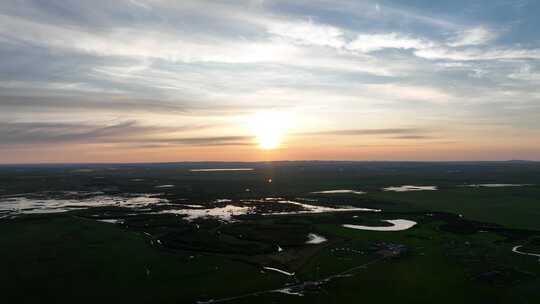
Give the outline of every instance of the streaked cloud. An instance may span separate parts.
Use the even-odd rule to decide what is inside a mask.
[[[482,26],[481,26],[461,31],[456,34],[456,35],[448,45],[452,47],[457,47],[475,45],[482,45],[487,43],[491,41],[497,37],[495,33]]]
[[[86,144],[106,144],[108,148],[135,154],[136,147],[158,150],[169,147],[205,151],[220,148],[229,156],[235,148],[257,156],[252,135],[243,123],[260,112],[271,111],[286,113],[294,135],[283,150],[296,158],[311,157],[306,151],[330,143],[335,149],[326,158],[345,157],[340,148],[354,146],[391,146],[401,141],[418,142],[410,145],[426,147],[443,141],[461,151],[487,151],[511,144],[532,155],[536,148],[527,149],[540,129],[538,82],[540,78],[540,41],[537,31],[539,2],[480,1],[476,4],[463,0],[427,5],[422,2],[325,0],[295,1],[170,1],[166,0],[26,1],[8,0],[0,4],[0,141],[1,147],[20,146],[52,149],[59,144],[65,149]],[[0,154],[7,161],[17,161],[17,155]],[[497,140],[485,143],[486,134],[497,134]],[[33,157],[28,151],[25,160]]]
[[[170,144],[188,145],[203,146],[255,146],[256,144],[254,138],[249,136],[220,136],[218,137],[196,137],[186,138],[170,139],[156,140],[159,142]]]
[[[127,121],[119,123],[112,123],[108,125],[99,125],[72,123],[60,123],[6,122],[0,123],[0,145],[6,147],[14,145],[28,145],[37,144],[42,145],[75,143],[82,144],[99,143],[142,144],[165,145],[169,146],[180,145],[209,146],[219,146],[254,145],[254,139],[250,136],[200,136],[196,137],[184,135],[197,131],[214,128],[213,126],[195,125],[174,127],[164,126],[153,126],[145,125],[135,121]]]
[[[313,23],[312,19],[307,21],[295,22],[277,22],[273,23],[268,26],[268,33],[289,39],[293,42],[308,45],[327,46],[335,48],[342,48],[345,44],[344,32],[339,28],[332,26]]]
[[[0,123],[0,143],[4,145],[9,144],[49,143],[70,142],[108,142],[143,141],[148,140],[154,136],[195,130],[204,128],[204,126],[167,127],[149,126],[141,125],[135,121],[127,121],[119,123],[114,123],[107,125],[98,125],[74,123],[21,122],[6,122]]]
[[[335,136],[351,136],[374,135],[391,135],[396,136],[400,135],[405,136],[417,136],[420,134],[430,132],[427,130],[415,128],[385,128],[383,129],[355,129],[333,130],[324,131],[310,132],[303,133],[300,135],[312,135]]]
[[[508,75],[509,78],[517,80],[540,83],[540,70],[538,70],[534,71],[532,67],[529,65],[525,65],[518,69],[514,72]]]
[[[386,34],[360,34],[352,41],[347,45],[347,49],[362,52],[369,52],[381,50],[386,48],[395,49],[420,49],[429,48],[432,44],[432,43],[418,39],[395,33],[390,33]]]
[[[540,60],[540,49],[535,48],[531,49],[519,48],[494,48],[487,50],[476,48],[467,48],[462,50],[452,49],[441,47],[436,48],[422,49],[415,51],[416,56],[428,59],[439,60],[467,61],[482,60]]]

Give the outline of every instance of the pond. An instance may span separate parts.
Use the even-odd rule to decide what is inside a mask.
[[[367,226],[361,225],[345,224],[341,225],[346,228],[356,229],[360,230],[377,231],[401,231],[406,230],[411,228],[417,224],[417,222],[409,220],[401,219],[397,219],[393,220],[382,220],[385,222],[392,224],[392,226]]]

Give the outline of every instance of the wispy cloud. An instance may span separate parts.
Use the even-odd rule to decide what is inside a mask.
[[[422,49],[415,51],[416,56],[428,59],[439,60],[469,61],[480,60],[524,60],[531,59],[536,60],[540,59],[540,49],[535,48],[529,49],[519,47],[511,48],[491,48],[487,50],[479,48],[452,49],[441,47],[434,47],[436,48]]]
[[[252,146],[253,142],[242,124],[247,116],[270,110],[296,113],[295,125],[297,146],[307,143],[313,135],[347,142],[351,136],[425,142],[432,137],[445,141],[445,136],[459,139],[477,136],[475,143],[482,140],[481,132],[463,131],[460,126],[472,126],[474,121],[507,122],[494,127],[501,134],[510,134],[513,128],[540,129],[538,113],[539,94],[540,46],[535,30],[538,3],[532,1],[520,3],[481,1],[479,5],[463,1],[426,5],[422,2],[322,0],[298,1],[198,1],[129,0],[86,2],[69,1],[62,3],[30,0],[0,2],[0,144],[4,147],[10,145],[41,146],[63,144],[106,143],[110,145],[157,147],[220,146]],[[504,135],[498,146],[516,141],[509,135]],[[432,130],[455,129],[444,134]]]
[[[432,43],[421,39],[413,38],[395,33],[389,33],[385,34],[360,34],[354,40],[347,44],[346,48],[350,50],[365,52],[370,52],[388,48],[391,49],[423,49],[432,46]]]
[[[491,41],[497,37],[496,33],[482,26],[469,29],[458,32],[457,34],[448,45],[452,47],[468,46],[473,45],[482,45],[487,43]]]
[[[337,27],[326,25],[316,24],[311,20],[306,21],[296,22],[274,22],[268,25],[268,33],[289,39],[296,43],[308,45],[327,46],[335,48],[341,48],[346,44],[343,30]]]
[[[199,137],[177,138],[171,138],[156,140],[153,142],[158,142],[165,143],[171,145],[179,145],[202,146],[256,146],[255,138],[250,136],[218,136],[216,137]]]
[[[167,141],[162,139],[165,136],[169,136],[171,142],[179,141],[171,135],[175,134],[208,128],[208,126],[184,126],[180,127],[158,126],[151,126],[143,125],[135,121],[127,121],[119,123],[115,123],[107,125],[97,125],[76,123],[44,122],[4,122],[0,123],[0,145],[34,144],[82,143],[111,143],[142,142]],[[196,140],[186,138],[185,143],[196,143]],[[228,139],[224,137],[220,139]]]
[[[517,70],[507,76],[512,79],[525,81],[532,82],[540,82],[540,70],[536,71],[534,71],[532,67],[529,65],[524,65]]]
[[[425,133],[429,131],[417,128],[386,128],[384,129],[354,129],[332,130],[322,131],[301,133],[301,135],[306,135],[339,136],[352,136],[375,135],[407,135],[412,136],[421,133]]]

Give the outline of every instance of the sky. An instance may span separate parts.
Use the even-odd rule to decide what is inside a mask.
[[[530,0],[379,1],[263,0],[242,1],[102,0],[87,1],[55,0],[5,0],[0,2],[0,163],[140,162],[205,161],[333,160],[478,160],[540,159],[540,1]]]

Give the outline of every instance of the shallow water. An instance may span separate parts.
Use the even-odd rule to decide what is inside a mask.
[[[241,200],[242,206],[233,205],[231,199],[219,199],[212,201],[215,203],[231,203],[223,207],[214,207],[210,208],[199,205],[181,205],[183,206],[192,207],[189,209],[182,208],[178,209],[172,208],[159,211],[160,214],[172,214],[185,215],[184,219],[191,221],[200,218],[215,218],[223,221],[230,222],[234,220],[233,217],[249,214],[275,215],[303,214],[333,212],[349,212],[353,211],[374,212],[378,212],[382,210],[377,209],[359,208],[347,206],[343,206],[338,208],[334,207],[329,207],[306,204],[294,201],[283,200],[282,198],[270,198],[250,200]],[[268,207],[268,204],[276,204],[288,204],[302,207],[303,210],[270,212],[262,213],[257,210],[262,207]],[[246,207],[245,204],[252,204]]]
[[[350,212],[354,211],[371,212],[379,212],[382,210],[378,209],[362,208],[347,206],[340,206],[339,208],[323,206],[313,205],[287,200],[278,200],[275,202],[282,204],[289,204],[299,206],[305,210],[293,211],[279,212],[267,213],[266,215],[271,214],[278,215],[297,214],[316,213],[339,212]]]
[[[343,189],[339,189],[337,190],[330,190],[311,192],[313,194],[357,194],[359,195],[367,193],[363,191],[349,190]]]
[[[122,224],[124,221],[121,219],[98,219],[97,221],[106,223],[117,224]]]
[[[309,233],[307,237],[309,239],[304,243],[309,244],[319,244],[327,241],[327,239],[325,237],[318,235],[314,233]]]
[[[414,221],[402,219],[397,219],[395,220],[382,220],[385,222],[390,223],[394,226],[367,226],[361,225],[343,224],[342,226],[346,228],[356,229],[360,230],[379,231],[401,231],[409,229],[418,224]]]
[[[233,201],[230,199],[217,199],[213,202],[218,203],[228,203]]]
[[[192,204],[183,204],[181,205],[187,207],[192,208],[206,208],[202,205]]]
[[[387,187],[383,188],[383,191],[404,192],[417,191],[433,191],[438,190],[437,186],[423,186],[407,185],[403,185],[401,186],[395,186]]]
[[[280,293],[282,293],[288,295],[300,296],[304,296],[304,294],[303,293],[299,291],[295,291],[291,288],[284,288],[280,289],[275,290],[275,292]]]
[[[138,209],[146,207],[155,204],[168,202],[168,200],[155,197],[151,194],[136,194],[124,196],[101,195],[89,196],[96,193],[63,192],[66,198],[57,199],[53,198],[45,198],[21,196],[7,197],[0,198],[0,211],[4,211],[11,215],[16,214],[53,213],[63,212],[84,208],[114,206]],[[80,195],[80,197],[72,198],[70,197]]]
[[[516,187],[529,186],[533,184],[471,184],[469,185],[464,185],[467,187],[472,187],[476,188],[483,187],[493,188],[504,187]]]
[[[137,194],[105,195],[100,192],[80,192],[66,191],[58,193],[30,193],[0,197],[0,216],[5,217],[19,214],[67,212],[72,210],[113,206],[130,208],[140,212],[146,212],[156,214],[171,214],[184,215],[183,219],[190,221],[201,218],[215,218],[227,222],[232,222],[234,217],[249,214],[274,215],[303,214],[335,212],[351,212],[355,211],[370,212],[381,212],[377,209],[362,208],[347,206],[322,206],[287,200],[279,197],[247,200],[241,200],[237,206],[231,199],[217,199],[204,205],[200,204],[171,204],[167,199],[163,199],[151,194]],[[275,203],[283,206],[277,211],[268,211]],[[157,211],[150,208],[158,204],[166,209]],[[219,205],[213,206],[213,204],[224,204],[228,205]],[[291,205],[289,207],[282,205]]]
[[[221,207],[202,209],[175,209],[163,210],[157,213],[164,214],[174,214],[185,215],[184,219],[190,221],[200,218],[215,218],[224,221],[229,222],[233,221],[233,217],[236,216],[248,214],[253,213],[255,209],[254,207],[245,207],[230,205],[226,205],[225,207]]]
[[[519,245],[512,248],[512,252],[517,253],[523,255],[535,256],[535,257],[539,258],[538,260],[540,263],[540,254],[532,253],[521,251],[518,249],[524,246],[520,245]]]
[[[294,276],[295,274],[294,272],[292,273],[279,269],[271,267],[263,267],[263,269],[274,271],[288,276]]]

